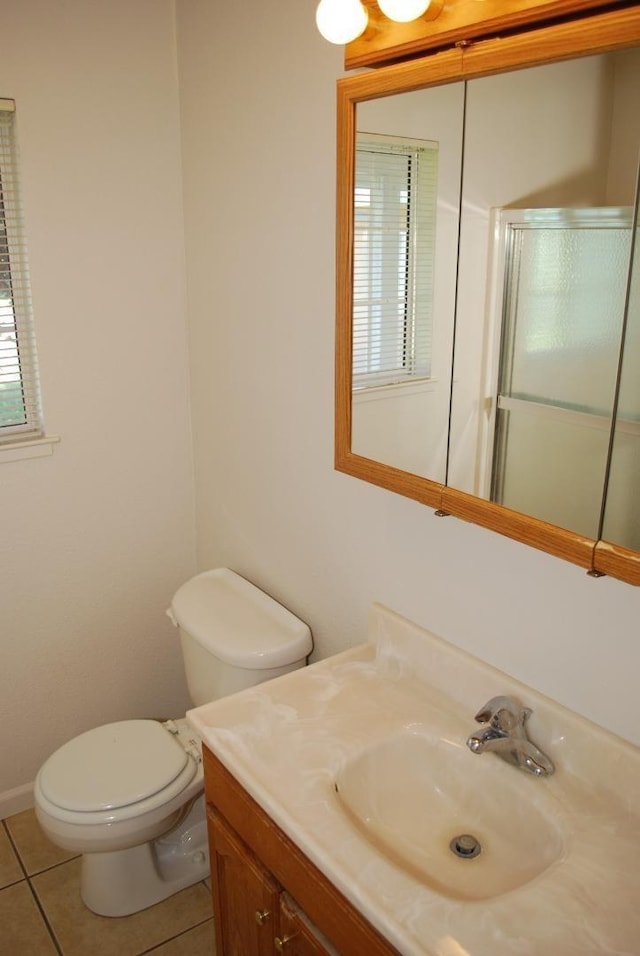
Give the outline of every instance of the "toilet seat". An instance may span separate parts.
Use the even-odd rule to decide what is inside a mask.
[[[41,768],[36,783],[40,799],[49,814],[59,820],[78,824],[114,823],[144,814],[166,803],[185,789],[197,773],[197,759],[192,747],[187,749],[180,742],[179,726],[172,733],[161,723],[151,720],[127,720],[97,727],[71,740],[52,755]]]

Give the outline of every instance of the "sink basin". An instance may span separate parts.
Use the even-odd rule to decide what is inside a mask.
[[[564,844],[563,835],[553,819],[553,804],[545,791],[545,781],[526,775],[492,755],[474,756],[460,740],[434,739],[423,733],[407,731],[386,739],[350,759],[336,777],[335,787],[340,803],[357,829],[384,855],[441,894],[458,900],[479,900],[500,896],[529,882],[563,858]]]

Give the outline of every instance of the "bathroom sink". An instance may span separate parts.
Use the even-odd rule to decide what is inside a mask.
[[[406,731],[381,741],[350,758],[334,780],[338,799],[351,821],[379,852],[444,896],[460,900],[477,900],[497,897],[524,885],[562,859],[564,847],[563,835],[553,819],[553,804],[545,792],[545,782],[517,771],[492,756],[476,759],[464,745],[464,741],[431,737],[425,733]]]
[[[639,954],[638,861],[640,857],[640,749],[377,604],[370,613],[369,642],[190,712],[190,721],[220,761],[303,853],[387,941],[402,956],[462,956],[561,953],[565,956],[612,953]],[[473,724],[476,709],[505,694],[531,709],[530,737],[554,763],[555,771],[538,777],[486,750],[473,753],[465,744],[470,735],[485,733],[482,721]],[[479,840],[481,853],[460,858],[450,850],[450,841],[467,833]]]

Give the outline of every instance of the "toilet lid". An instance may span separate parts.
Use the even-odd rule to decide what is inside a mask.
[[[40,772],[40,786],[46,798],[60,808],[85,812],[115,809],[133,804],[157,793],[169,785],[183,769],[189,757],[176,739],[159,722],[152,720],[129,720],[104,725],[84,733],[65,744],[46,761]]]

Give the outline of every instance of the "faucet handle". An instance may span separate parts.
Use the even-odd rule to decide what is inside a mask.
[[[486,723],[495,728],[508,733],[518,727],[522,727],[532,712],[530,708],[522,707],[517,700],[508,696],[496,696],[488,701],[475,716],[475,720],[480,723]]]

